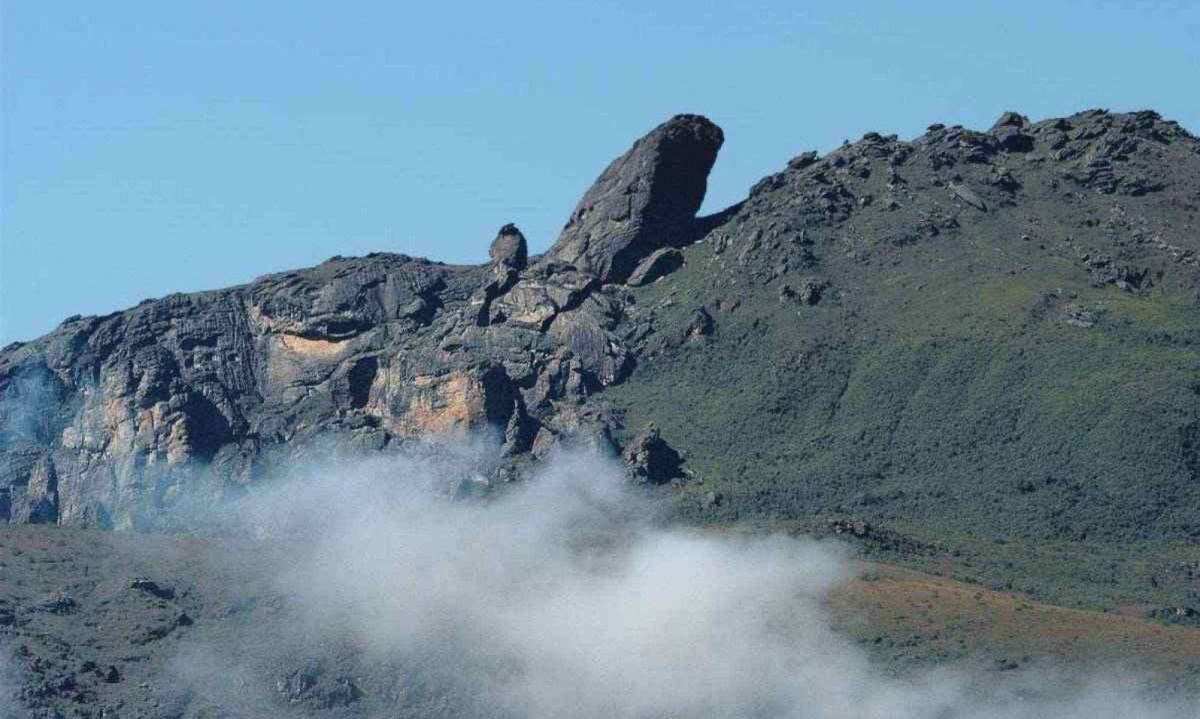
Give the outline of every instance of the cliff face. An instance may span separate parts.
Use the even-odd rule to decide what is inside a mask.
[[[927,397],[940,360],[924,354],[859,386],[853,371],[864,358],[901,356],[882,337],[913,343],[951,341],[993,347],[996,325],[973,318],[962,285],[991,292],[1003,313],[1012,311],[1023,350],[1038,354],[1040,332],[1053,326],[1053,344],[1084,354],[1107,341],[1117,365],[1165,346],[1173,352],[1158,373],[1172,378],[1154,390],[1174,393],[1159,419],[1173,463],[1160,500],[1184,506],[1163,530],[1177,537],[1196,510],[1196,388],[1179,379],[1198,364],[1195,292],[1200,285],[1200,142],[1151,112],[1123,115],[1096,111],[1036,124],[1010,112],[986,133],[936,126],[912,143],[872,134],[823,158],[808,152],[756,185],[745,202],[713,218],[695,218],[723,133],[704,117],[679,115],[650,132],[607,168],[576,208],[554,248],[531,259],[519,230],[507,224],[494,241],[488,266],[454,266],[383,252],[274,275],[227,290],[166,297],[105,317],[70,318],[48,336],[0,352],[0,519],[124,528],[154,526],[163,509],[193,497],[214,501],[257,480],[275,452],[293,452],[319,437],[362,449],[384,449],[424,435],[489,429],[499,434],[508,465],[538,457],[569,437],[620,445],[641,481],[662,482],[683,474],[674,445],[706,476],[684,485],[707,511],[756,512],[750,497],[768,497],[769,513],[831,510],[866,492],[886,505],[891,472],[908,472],[935,448],[927,438],[896,439],[927,418],[905,419],[906,404],[878,394],[894,378],[893,394]],[[1020,423],[1019,410],[967,383],[937,401],[953,422],[937,429],[946,456],[967,456],[991,439],[969,423]],[[837,448],[879,441],[848,436],[879,429],[891,438],[854,483],[831,479],[807,499],[799,498],[801,469],[864,461]],[[1114,507],[1137,467],[1128,447],[1092,443],[1081,450],[1106,455],[1090,469]],[[1004,443],[1038,453],[1015,474],[1069,475],[1074,445],[1052,453],[1037,436],[1015,432]],[[1077,367],[1058,378],[1093,383],[1079,413],[1110,410],[1111,395],[1128,389],[1120,373]],[[793,476],[756,464],[770,447],[798,450],[771,461],[790,465]],[[623,443],[626,422],[658,425]],[[983,408],[969,419],[953,413],[972,401]],[[1068,512],[1080,500],[1055,495],[1054,506]]]
[[[654,129],[600,176],[548,256],[529,264],[525,240],[515,226],[504,226],[492,246],[490,267],[456,267],[400,255],[379,254],[357,259],[334,258],[314,269],[282,273],[222,291],[166,297],[105,317],[73,318],[39,341],[7,348],[0,357],[0,392],[3,397],[3,453],[0,457],[0,516],[10,521],[129,527],[153,526],[159,510],[187,496],[214,499],[252,481],[272,447],[295,447],[319,436],[364,448],[381,449],[402,438],[490,429],[502,433],[504,456],[541,455],[562,437],[580,435],[604,442],[614,421],[602,403],[588,401],[589,396],[626,376],[633,362],[624,340],[638,313],[620,286],[607,283],[657,248],[693,239],[692,226],[721,137],[720,129],[703,118],[681,115]]]

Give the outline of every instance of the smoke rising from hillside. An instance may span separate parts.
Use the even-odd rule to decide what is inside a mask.
[[[491,499],[454,499],[450,490],[479,455],[471,448],[446,459],[380,459],[310,468],[243,503],[232,521],[257,535],[264,548],[255,571],[267,572],[286,605],[265,625],[235,636],[191,645],[175,665],[191,696],[236,716],[260,716],[271,707],[354,716],[491,716],[523,718],[761,717],[787,719],[984,719],[1028,717],[1164,719],[1189,715],[1189,707],[1152,701],[1131,687],[1102,682],[1086,687],[1027,675],[995,683],[967,673],[943,670],[903,680],[886,676],[850,641],[834,632],[822,603],[823,593],[847,576],[845,557],[837,546],[782,537],[742,538],[669,527],[659,521],[656,504],[626,487],[618,466],[595,454],[562,454],[531,480]]]

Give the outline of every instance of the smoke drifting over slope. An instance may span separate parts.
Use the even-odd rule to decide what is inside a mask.
[[[821,602],[823,593],[846,576],[847,564],[837,546],[781,537],[737,538],[668,527],[657,520],[654,503],[626,488],[619,467],[593,454],[563,454],[534,479],[493,499],[453,499],[448,491],[478,455],[470,449],[447,459],[375,459],[348,466],[331,463],[301,472],[241,505],[232,521],[259,536],[261,553],[249,561],[254,572],[268,572],[285,602],[257,628],[192,644],[174,664],[192,713],[258,717],[287,707],[301,714],[369,716],[630,717],[736,717],[825,718],[1194,717],[1198,708],[1155,702],[1131,688],[1102,683],[1088,686],[1008,674],[1003,683],[945,670],[903,680],[885,676],[859,649],[833,631]]]

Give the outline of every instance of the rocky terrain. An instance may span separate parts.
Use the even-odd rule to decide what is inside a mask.
[[[532,257],[518,227],[501,227],[484,266],[456,266],[390,253],[340,259],[222,290],[169,296],[103,317],[72,317],[47,336],[0,351],[0,517],[10,523],[156,531],[180,527],[182,507],[213,507],[252,491],[273,469],[318,446],[356,453],[397,453],[432,436],[494,435],[496,449],[487,474],[469,487],[501,488],[562,446],[589,445],[621,456],[632,481],[671,497],[677,518],[702,524],[841,534],[872,557],[1006,592],[1173,624],[1186,634],[1200,610],[1200,574],[1187,571],[1200,551],[1200,139],[1156,113],[1091,111],[1037,122],[1006,112],[987,132],[935,125],[911,142],[873,132],[824,156],[807,151],[752,187],[746,200],[713,216],[696,217],[724,135],[703,116],[679,115],[656,127],[603,171],[546,254]],[[190,612],[135,586],[114,588],[162,608],[167,625]],[[98,663],[84,673],[101,694],[108,668]],[[71,613],[47,604],[46,621]]]
[[[651,313],[640,308],[624,283],[645,284],[670,266],[661,251],[697,240],[702,226],[695,219],[723,133],[705,118],[684,115],[657,127],[607,169],[583,198],[551,252],[530,261],[524,236],[512,225],[503,226],[491,247],[491,265],[456,267],[402,255],[378,254],[359,259],[334,258],[314,269],[271,275],[244,287],[154,300],[108,317],[71,318],[46,338],[6,348],[0,361],[4,422],[0,515],[9,521],[143,529],[157,526],[161,510],[185,494],[220,497],[250,484],[272,450],[335,434],[353,446],[381,449],[412,436],[493,428],[502,435],[504,456],[540,456],[563,437],[607,438],[620,422],[598,396],[605,387],[623,381],[634,367],[637,340],[653,330]]]

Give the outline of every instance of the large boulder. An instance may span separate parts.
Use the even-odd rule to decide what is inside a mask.
[[[641,484],[663,484],[682,476],[682,457],[662,437],[659,429],[655,424],[649,423],[636,435],[622,451],[622,456],[632,481]]]
[[[489,253],[490,259],[494,268],[503,268],[507,270],[519,271],[524,269],[527,263],[528,252],[526,239],[515,224],[510,223],[503,226],[490,246]]]
[[[634,143],[631,149],[611,163],[580,201],[547,258],[574,265],[579,270],[596,275],[604,282],[622,282],[633,272],[641,260],[660,248],[681,244],[691,237],[696,215],[705,196],[707,179],[723,141],[722,129],[700,115],[677,115]]]

